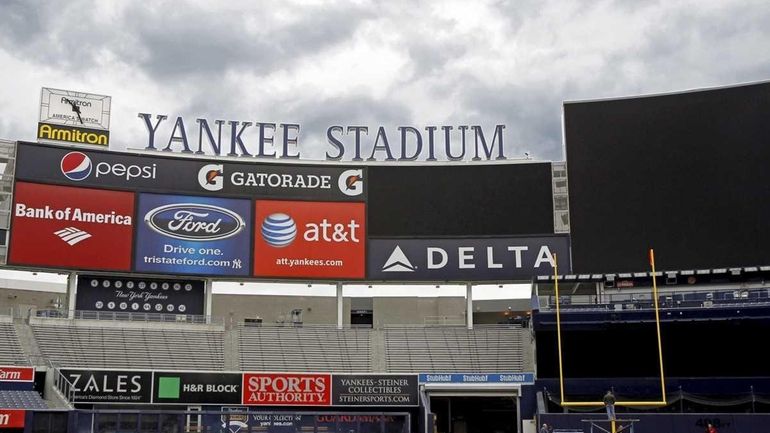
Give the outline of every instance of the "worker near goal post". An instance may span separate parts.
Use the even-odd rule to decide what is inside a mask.
[[[614,408],[616,400],[614,395],[612,391],[608,390],[603,398],[603,402],[606,408],[608,419],[612,421],[615,419],[615,408]]]

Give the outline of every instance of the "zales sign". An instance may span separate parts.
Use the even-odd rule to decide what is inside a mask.
[[[504,141],[505,125],[499,124],[485,130],[481,125],[427,126],[420,128],[413,126],[398,126],[395,131],[389,131],[384,127],[330,125],[325,132],[325,138],[328,145],[325,155],[326,161],[415,161],[506,160]],[[147,133],[147,141],[142,150],[187,154],[224,156],[246,158],[301,159],[300,138],[301,125],[297,123],[281,123],[197,118],[193,120],[177,116],[172,122],[166,114],[137,113]]]

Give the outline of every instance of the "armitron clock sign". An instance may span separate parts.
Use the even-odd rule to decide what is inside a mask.
[[[111,97],[103,95],[46,88],[42,88],[40,114],[37,135],[39,140],[98,145],[107,147],[109,143],[109,132]]]

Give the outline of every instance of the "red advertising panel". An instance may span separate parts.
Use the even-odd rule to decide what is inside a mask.
[[[25,410],[15,409],[0,409],[0,429],[23,428],[25,424]]]
[[[255,218],[254,275],[260,277],[331,278],[365,278],[365,203],[312,202],[257,200]]]
[[[280,406],[290,405],[295,406],[331,406],[331,374],[258,373],[243,373],[243,388],[242,404],[247,405]]]
[[[0,366],[0,382],[34,382],[34,367],[20,367],[4,366]]]
[[[134,193],[16,182],[8,264],[103,270],[117,270],[126,271],[130,270],[134,207]]]

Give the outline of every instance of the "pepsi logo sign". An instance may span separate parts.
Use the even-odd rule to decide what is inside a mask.
[[[60,168],[63,175],[68,179],[74,181],[82,181],[88,178],[94,170],[94,178],[120,179],[126,181],[131,181],[137,179],[156,179],[157,175],[157,164],[146,165],[142,166],[134,164],[110,163],[104,161],[93,163],[89,156],[81,152],[74,151],[68,153],[63,156],[60,162]]]
[[[92,170],[92,163],[89,157],[81,152],[68,152],[62,159],[60,163],[60,168],[63,175],[70,180],[75,181],[81,181],[87,178],[90,174]]]
[[[271,246],[280,248],[290,245],[296,237],[297,233],[297,227],[295,222],[290,216],[283,213],[275,213],[270,215],[263,221],[261,229],[263,239]]]
[[[245,223],[242,217],[229,209],[211,205],[187,203],[160,206],[149,211],[145,216],[144,221],[152,230],[165,236],[177,239],[196,241],[209,241],[225,239],[234,236],[244,229]]]

